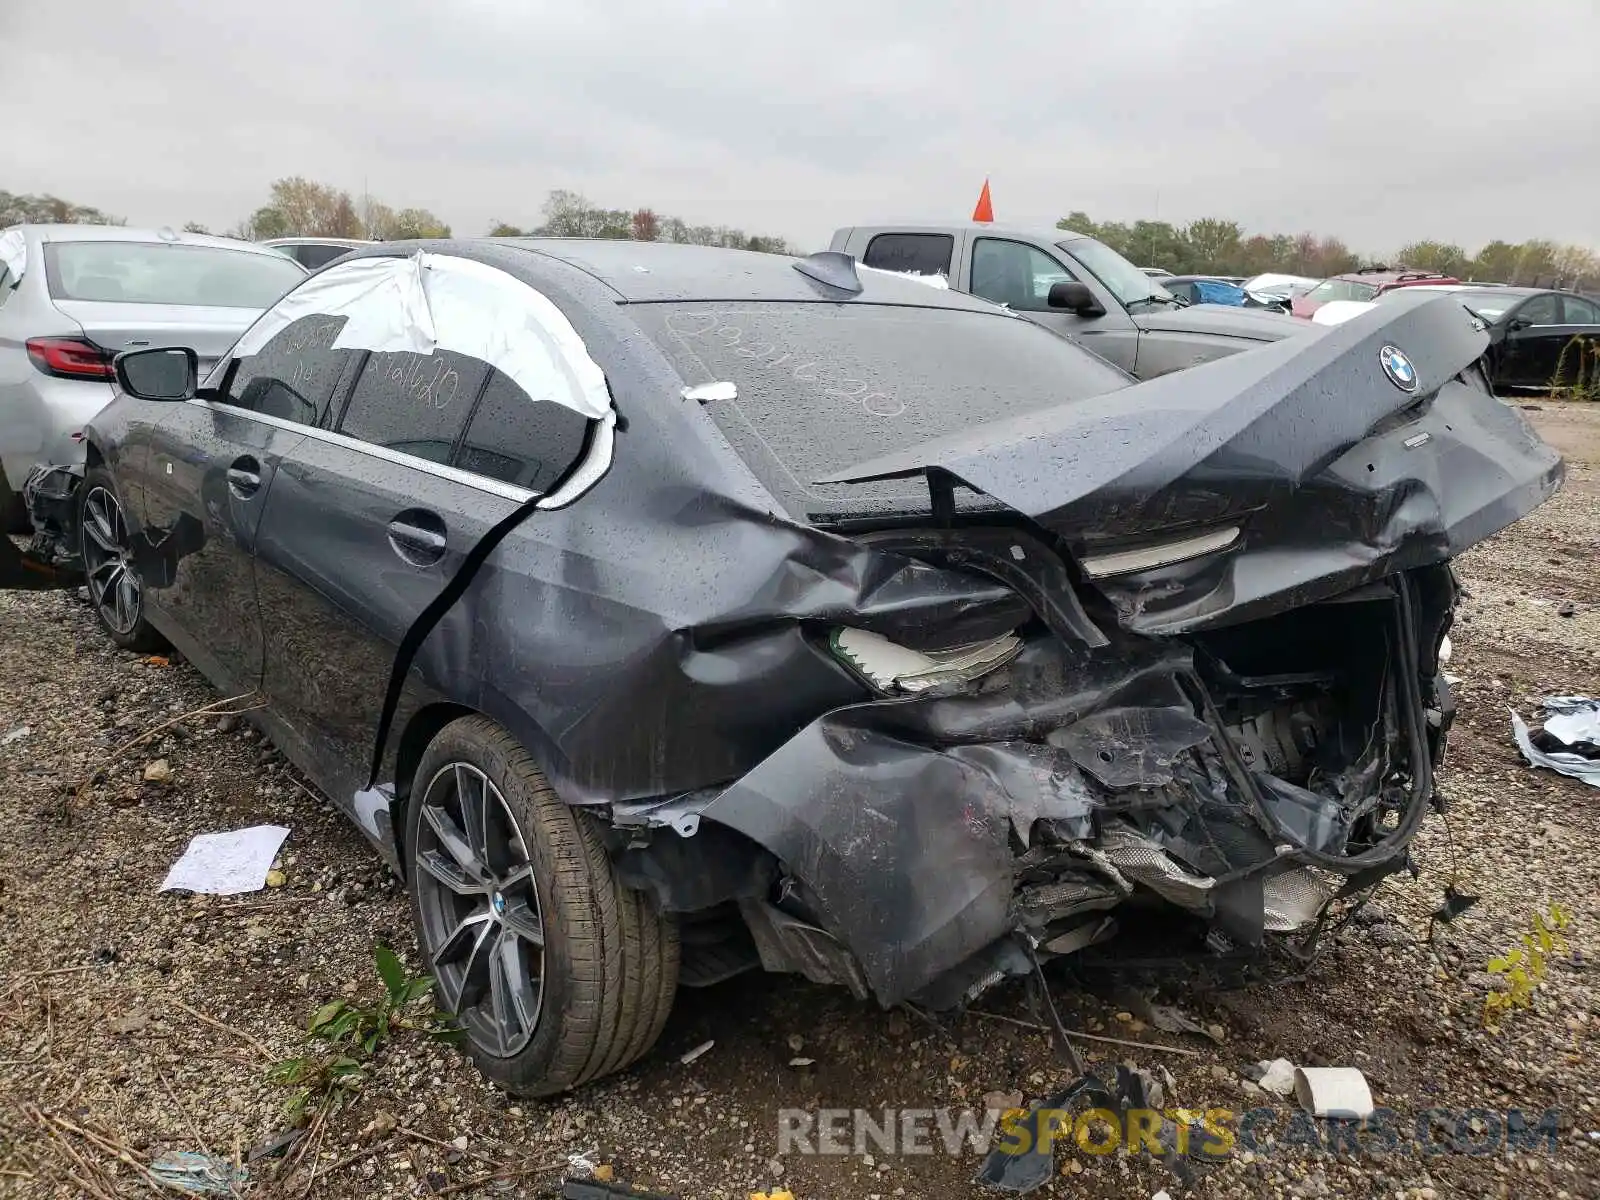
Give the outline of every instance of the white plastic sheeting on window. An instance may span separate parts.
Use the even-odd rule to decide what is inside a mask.
[[[864,270],[886,275],[891,275],[910,279],[941,290],[949,290],[948,278],[942,273],[925,274],[916,272],[891,270],[858,264],[858,270]]]
[[[12,277],[13,284],[20,280],[26,267],[26,244],[23,232],[19,228],[0,232],[0,264]]]
[[[291,323],[309,316],[348,316],[331,348],[430,354],[440,348],[484,361],[509,377],[534,401],[552,402],[599,421],[612,411],[604,374],[565,315],[543,294],[498,268],[470,259],[421,251],[412,256],[364,258],[330,267],[291,292],[257,321],[234,348],[235,358],[254,354]]]

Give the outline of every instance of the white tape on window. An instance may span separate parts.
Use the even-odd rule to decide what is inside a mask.
[[[565,315],[542,293],[498,268],[466,258],[420,251],[413,256],[364,258],[330,267],[301,285],[266,313],[241,338],[233,353],[240,357],[256,353],[284,328],[307,316],[348,316],[331,348],[428,354],[440,349],[460,353],[490,364],[513,380],[532,400],[555,403],[598,421],[612,410],[604,374]]]

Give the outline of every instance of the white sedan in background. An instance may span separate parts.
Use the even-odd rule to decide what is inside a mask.
[[[24,481],[36,465],[81,465],[85,455],[79,431],[113,397],[112,359],[128,348],[182,344],[197,349],[202,369],[226,352],[257,316],[308,274],[304,267],[279,252],[232,239],[182,233],[87,225],[19,225],[0,231],[0,464],[15,495],[10,512],[0,513],[0,526],[26,533],[29,524],[20,499]]]

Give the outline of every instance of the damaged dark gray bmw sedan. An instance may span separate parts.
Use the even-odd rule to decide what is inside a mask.
[[[89,467],[41,471],[28,481],[36,567],[83,571],[102,624],[126,648],[169,641],[226,693],[258,692],[263,729],[359,825],[408,882],[420,944],[482,1070],[516,1093],[551,1094],[622,1068],[652,1046],[679,985],[702,986],[757,967],[846,986],[863,999],[957,1009],[996,982],[1110,937],[1116,910],[1158,905],[1212,946],[1249,947],[1313,929],[1331,902],[1398,870],[1427,811],[1453,709],[1439,661],[1456,600],[1452,557],[1530,512],[1561,485],[1562,460],[1485,387],[1482,329],[1450,298],[1367,314],[1342,326],[1138,384],[1067,339],[982,301],[821,255],[806,259],[622,241],[392,243],[361,251],[309,278],[266,313],[202,383],[185,349],[137,350],[117,360],[122,394],[88,427]]]

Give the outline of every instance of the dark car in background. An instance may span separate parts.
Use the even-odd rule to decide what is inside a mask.
[[[1405,289],[1404,296],[1415,296],[1424,293],[1447,293],[1488,325],[1489,339],[1484,366],[1496,390],[1542,390],[1578,384],[1580,377],[1593,378],[1595,360],[1600,353],[1600,301],[1576,293],[1549,289],[1464,284],[1460,285],[1428,285]],[[1318,323],[1339,324],[1378,304],[1390,303],[1403,293],[1390,292],[1364,304],[1339,305],[1336,315],[1324,309],[1314,318]]]
[[[322,269],[267,311],[203,381],[188,347],[127,351],[115,364],[122,393],[87,429],[87,461],[35,513],[59,541],[49,568],[84,571],[99,622],[120,647],[175,646],[227,694],[256,693],[252,717],[403,875],[436,993],[486,1075],[517,1093],[549,1094],[617,1071],[650,1049],[680,986],[708,985],[750,968],[796,973],[880,1002],[945,1010],[1113,934],[1121,906],[1165,906],[1172,934],[1215,950],[1315,935],[1328,904],[1406,866],[1454,711],[1439,657],[1457,599],[1450,558],[1538,506],[1560,485],[1562,460],[1472,375],[1486,335],[1448,299],[1139,383],[1071,341],[986,301],[862,268],[842,253],[800,258],[658,243],[507,240],[386,244]],[[46,578],[0,559],[14,586]]]
[[[285,237],[264,240],[259,244],[277,251],[292,258],[309,270],[316,270],[354,250],[376,244],[372,240],[317,237]]]

